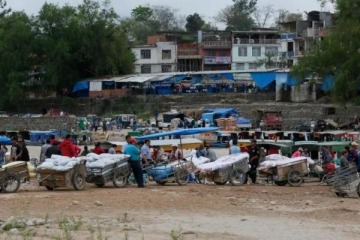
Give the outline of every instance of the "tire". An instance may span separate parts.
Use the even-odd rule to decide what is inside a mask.
[[[19,177],[15,174],[11,173],[7,173],[3,176],[1,186],[2,192],[7,193],[13,193],[17,191],[19,189],[20,185],[20,181]]]
[[[275,181],[274,183],[278,186],[284,186],[289,183],[288,182],[288,181]]]
[[[216,185],[224,185],[228,182],[229,178],[229,174],[227,169],[222,169],[218,170],[223,176],[222,178],[218,180],[217,178],[214,182]]]
[[[166,181],[160,180],[161,181],[156,181],[157,184],[163,186],[166,184]]]
[[[303,181],[303,177],[302,175],[299,171],[295,170],[290,170],[288,173],[288,182],[290,186],[300,186]]]
[[[113,185],[118,188],[124,187],[126,185],[127,181],[127,175],[126,177],[123,173],[119,172],[114,172],[113,177]]]
[[[86,184],[85,177],[80,173],[75,172],[73,175],[72,182],[75,189],[76,190],[82,190],[84,189]]]
[[[188,182],[188,178],[189,174],[187,170],[182,168],[180,168],[176,170],[175,174],[175,178],[177,183],[182,186],[182,185],[186,185]]]
[[[230,174],[229,178],[229,182],[234,186],[238,186],[243,185],[246,179],[246,173],[240,169],[233,169]]]

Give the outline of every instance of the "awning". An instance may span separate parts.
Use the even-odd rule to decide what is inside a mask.
[[[89,90],[89,81],[85,80],[80,82],[79,82],[74,85],[72,92],[82,91],[85,90]]]
[[[270,84],[276,80],[276,76],[275,72],[267,72],[265,73],[251,73],[251,76],[255,82],[257,87],[258,87],[261,89],[265,88],[266,87]]]

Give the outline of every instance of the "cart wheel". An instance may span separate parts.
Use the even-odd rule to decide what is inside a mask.
[[[46,187],[45,185],[46,189],[50,191],[54,191],[55,189],[55,187],[49,186],[46,185]]]
[[[156,181],[157,184],[163,186],[166,184],[166,181],[159,180],[161,181]]]
[[[118,188],[123,187],[126,185],[128,177],[123,174],[124,173],[119,172],[115,172],[113,176],[113,185]]]
[[[221,177],[214,179],[214,183],[217,185],[225,185],[229,179],[228,169],[227,171],[227,169],[221,169],[219,170],[218,170]]]
[[[229,179],[230,183],[234,186],[238,186],[244,184],[246,177],[246,173],[240,169],[233,169],[230,174]]]
[[[176,182],[180,185],[185,185],[189,182],[188,181],[189,174],[187,170],[183,168],[178,168],[180,169],[176,170],[175,175]]]
[[[300,186],[303,181],[303,179],[302,175],[299,171],[295,170],[290,170],[288,173],[288,182],[290,186]]]
[[[77,173],[75,172],[73,176],[73,178],[72,182],[75,189],[76,190],[83,190],[85,187],[86,183],[85,178],[81,173]]]
[[[339,192],[335,192],[336,196],[340,197],[344,197],[348,196],[347,193]]]
[[[3,176],[1,187],[2,191],[6,193],[13,193],[17,191],[19,189],[20,185],[20,180],[18,176],[14,174],[10,173],[8,173]]]
[[[287,181],[275,181],[274,183],[278,186],[284,186],[289,182]]]
[[[100,188],[105,186],[105,183],[101,182],[96,182],[95,185]]]

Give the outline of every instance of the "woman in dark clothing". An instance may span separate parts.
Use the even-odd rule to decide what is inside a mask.
[[[30,161],[29,151],[28,150],[25,143],[23,143],[21,147],[20,159],[18,160],[25,161]]]

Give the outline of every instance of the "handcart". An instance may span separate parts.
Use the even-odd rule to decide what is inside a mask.
[[[268,169],[263,169],[258,171],[258,174],[260,178],[266,178],[266,180],[270,181],[274,181],[275,184],[279,186],[286,186],[284,185],[288,184],[291,186],[299,186],[304,182],[304,178],[308,173],[309,172],[307,164],[307,160],[308,159],[304,158],[296,161],[288,162],[287,162],[283,164],[279,164],[275,167]]]
[[[164,185],[169,182],[175,182],[179,184],[180,185],[186,185],[188,182],[189,173],[193,168],[193,166],[191,162],[180,160],[171,163],[146,166],[144,166],[144,169],[148,174],[150,176],[155,180],[157,184],[162,185]]]
[[[101,187],[105,186],[106,182],[111,181],[112,181],[114,186],[119,188],[125,186],[127,182],[129,176],[131,172],[130,167],[127,161],[128,157],[122,161],[119,161],[105,167],[91,167],[87,166],[86,169],[87,169],[87,173],[86,182],[90,183],[94,183],[97,187]]]
[[[339,197],[344,197],[356,192],[360,198],[360,178],[356,167],[351,167],[349,168],[341,168],[337,169],[335,173],[331,179],[332,183],[331,190],[332,191]]]
[[[234,186],[236,186],[244,184],[246,177],[246,175],[249,170],[249,166],[247,160],[245,161],[241,161],[237,163],[235,163],[231,165],[211,172],[201,172],[201,178],[205,177],[206,178],[212,180],[215,184],[219,185],[223,185],[227,183],[228,182]]]
[[[0,169],[0,190],[5,193],[13,193],[17,191],[19,189],[21,181],[24,179],[29,178],[29,174],[27,166],[27,162],[23,161],[16,161],[8,164],[3,165]]]
[[[85,164],[86,160],[81,160],[70,169],[68,170],[57,170],[45,168],[41,168],[41,164],[37,169],[37,175],[39,186],[45,186],[49,190],[54,190],[60,187],[69,187],[73,186],[75,190],[84,190],[86,183],[85,179],[87,174]]]

